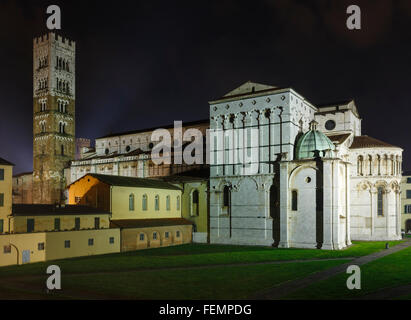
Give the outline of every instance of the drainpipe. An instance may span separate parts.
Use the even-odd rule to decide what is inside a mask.
[[[19,265],[19,251],[17,247],[18,246],[13,245],[15,244],[9,243],[9,245],[15,248],[17,252],[17,265]]]

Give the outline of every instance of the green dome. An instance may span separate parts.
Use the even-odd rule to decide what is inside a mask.
[[[323,156],[326,150],[335,150],[335,146],[331,141],[325,134],[321,132],[316,129],[317,124],[314,120],[310,124],[310,130],[301,136],[298,141],[296,147],[296,160],[299,160],[309,158],[315,158],[315,151],[320,151],[318,155]]]

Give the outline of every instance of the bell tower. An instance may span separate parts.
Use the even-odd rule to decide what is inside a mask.
[[[64,177],[64,168],[68,166],[70,160],[74,160],[75,150],[75,42],[65,39],[52,32],[41,37],[34,39],[33,46],[33,203],[54,204],[63,202],[65,184]]]

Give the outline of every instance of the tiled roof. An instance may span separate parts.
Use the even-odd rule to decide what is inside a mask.
[[[183,218],[161,218],[157,219],[135,219],[113,220],[110,221],[110,228],[134,228],[155,227],[165,226],[188,225],[192,225],[193,223]]]
[[[374,138],[367,136],[368,135],[365,135],[361,136],[355,136],[352,144],[350,147],[350,149],[366,148],[379,147],[399,148],[401,147],[395,146],[390,144]]]
[[[0,165],[5,165],[14,166],[14,164],[2,158],[0,158]]]
[[[78,215],[101,214],[110,214],[110,212],[100,209],[92,207],[81,205],[63,205],[61,206],[49,204],[12,204],[12,216],[33,216],[56,215]]]
[[[162,181],[152,179],[121,176],[108,175],[89,173],[76,181],[71,184],[73,184],[82,179],[88,176],[91,176],[106,184],[114,186],[134,187],[151,188],[162,189],[181,190],[181,188],[175,186],[169,183]]]
[[[333,142],[335,142],[339,144],[343,143],[350,135],[351,134],[347,133],[345,134],[328,135],[327,135],[329,139]]]
[[[132,134],[147,132],[153,131],[160,128],[167,129],[174,128],[174,124],[175,123],[163,126],[158,126],[150,128],[141,129],[116,133],[111,133],[107,135],[97,138],[98,139],[106,138],[111,137],[127,135]],[[195,125],[200,124],[209,124],[209,119],[203,119],[205,120],[200,120],[188,122],[183,122],[182,125],[183,127]]]

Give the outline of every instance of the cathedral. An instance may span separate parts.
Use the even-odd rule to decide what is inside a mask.
[[[75,139],[75,43],[52,33],[34,40],[33,53],[33,172],[13,176],[13,203],[69,204],[68,187],[89,176],[107,180],[107,175],[161,180],[180,184],[183,189],[183,209],[187,207],[188,217],[202,222],[193,227],[193,240],[221,244],[261,245],[285,248],[342,249],[350,245],[352,240],[395,240],[401,238],[401,198],[402,152],[401,148],[362,134],[361,129],[362,120],[354,100],[318,105],[312,104],[294,89],[248,82],[209,103],[209,119],[183,123],[181,130],[198,129],[205,137],[208,131],[217,133],[210,141],[205,158],[210,159],[211,164],[175,165],[159,165],[152,162],[151,153],[155,143],[152,139],[153,128],[107,134],[96,139],[92,148],[88,139]],[[88,200],[76,195],[74,204],[89,204]],[[184,185],[191,183],[192,190],[185,196]],[[171,124],[162,127],[170,131],[173,140],[173,128]],[[199,199],[203,199],[200,210]]]
[[[286,248],[290,247],[307,248],[341,249],[350,245],[352,240],[396,240],[401,238],[400,215],[400,193],[402,149],[361,133],[361,118],[353,100],[317,106],[309,102],[292,88],[281,88],[249,82],[210,103],[210,128],[224,132],[222,142],[212,145],[210,158],[215,160],[210,169],[210,238],[212,243],[270,245]],[[245,143],[230,143],[230,135],[238,131]],[[254,154],[250,161],[245,164],[236,154]],[[257,129],[256,144],[250,144],[252,129]],[[251,172],[244,171],[244,165],[251,165],[256,169]]]

